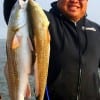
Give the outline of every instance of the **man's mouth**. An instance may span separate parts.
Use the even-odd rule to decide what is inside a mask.
[[[80,8],[79,6],[75,5],[69,5],[68,8],[69,10],[74,11]]]

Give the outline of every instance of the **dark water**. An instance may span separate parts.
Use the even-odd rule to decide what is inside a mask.
[[[4,71],[4,66],[6,62],[6,47],[5,49],[6,45],[6,40],[2,39],[0,39],[0,95],[2,96],[2,100],[10,100],[8,91],[7,82],[5,78]],[[34,91],[34,80],[33,76],[30,76],[30,81],[32,93],[32,99],[30,100],[35,100],[34,94],[33,89]]]

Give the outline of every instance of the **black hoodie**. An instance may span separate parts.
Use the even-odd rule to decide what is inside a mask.
[[[100,58],[100,26],[93,22],[87,19],[86,16],[85,16],[76,23],[74,23],[61,13],[57,7],[56,1],[55,3],[53,3],[49,13],[47,11],[47,15],[50,21],[50,25],[49,30],[50,28],[51,42],[51,47],[50,62],[49,66],[48,83],[48,89],[51,99],[52,100],[76,100],[78,97],[79,99],[77,100],[100,100],[100,95],[99,91],[100,83],[98,71]]]

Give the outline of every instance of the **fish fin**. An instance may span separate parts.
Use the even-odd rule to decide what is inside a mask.
[[[12,49],[15,49],[19,47],[21,42],[21,36],[15,35],[12,42]]]
[[[49,31],[47,31],[47,40],[50,44],[50,40],[51,40]]]
[[[38,76],[39,75],[39,72],[38,72],[37,60],[36,60],[34,65],[35,94],[37,98],[39,96],[39,76]],[[37,58],[36,58],[37,59]]]
[[[29,37],[26,39],[28,40],[28,44],[30,48],[30,50],[34,51],[32,50],[34,50],[32,44],[32,43]]]
[[[31,91],[30,84],[27,84],[26,93],[25,94],[25,98],[29,99],[30,97],[31,99]]]

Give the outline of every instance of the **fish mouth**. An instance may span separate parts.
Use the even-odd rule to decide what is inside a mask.
[[[20,8],[25,8],[26,7],[29,0],[18,0],[18,5],[19,3]]]

